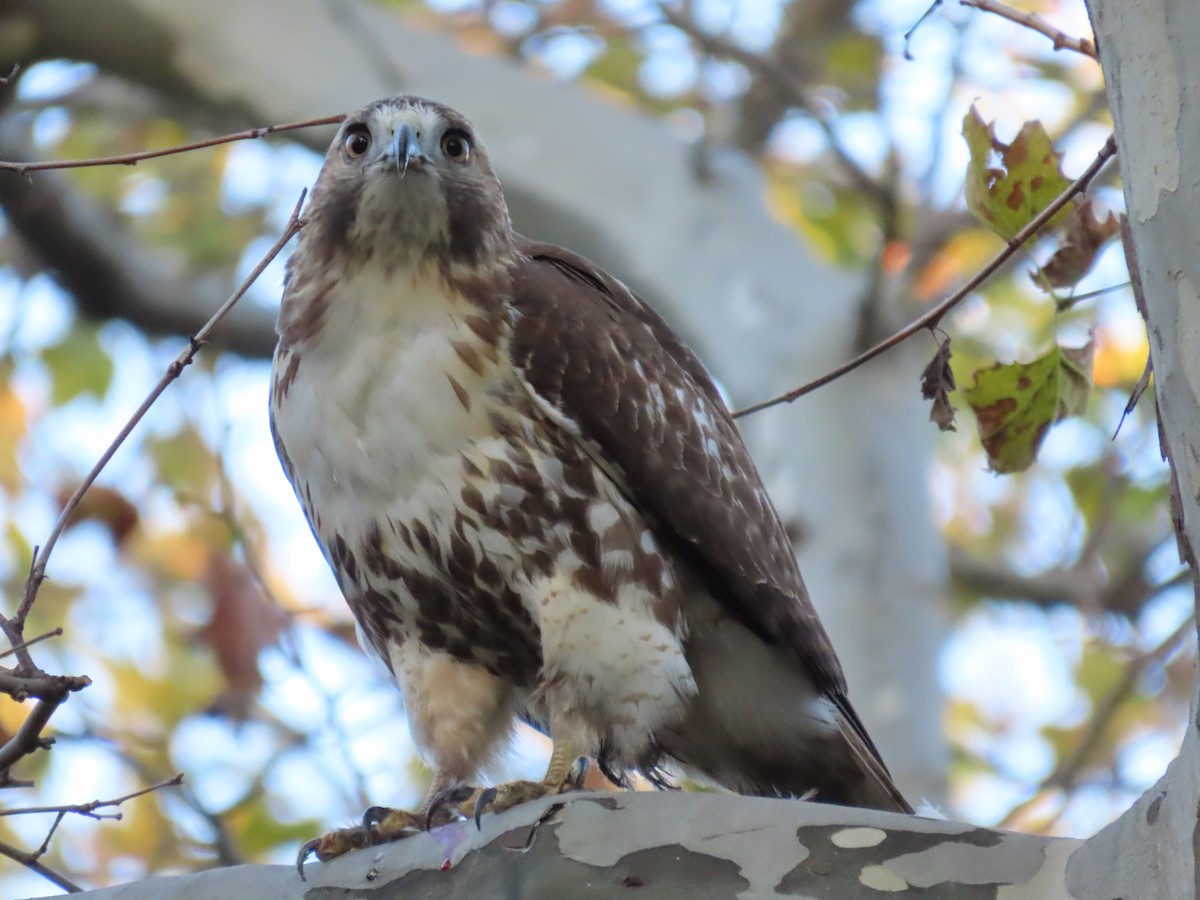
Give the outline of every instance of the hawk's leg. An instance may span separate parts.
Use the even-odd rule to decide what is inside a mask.
[[[459,805],[459,812],[466,817],[473,818],[478,826],[483,811],[501,812],[532,800],[547,796],[556,795],[581,788],[587,769],[587,757],[579,753],[572,742],[556,742],[545,775],[541,781],[514,781],[488,788],[477,789]]]

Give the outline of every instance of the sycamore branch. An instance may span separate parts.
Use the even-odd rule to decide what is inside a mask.
[[[935,328],[946,314],[982,285],[991,275],[1013,257],[1022,246],[1041,231],[1075,196],[1084,192],[1110,159],[1116,154],[1115,136],[1110,135],[1090,165],[1070,186],[1014,236],[998,254],[978,271],[960,288],[935,307],[889,337],[877,343],[848,362],[812,381],[786,393],[734,412],[732,417],[740,418],[783,403],[789,403],[840,378],[901,343],[922,330]]]
[[[344,113],[279,125],[271,125],[155,150],[149,150],[111,156],[89,158],[23,162],[15,161],[0,161],[0,171],[9,171],[23,176],[31,172],[75,168],[109,166],[132,166],[143,160],[177,154],[239,141],[257,139],[283,132],[339,123],[345,118]]]
[[[994,14],[1048,37],[1053,43],[1055,50],[1067,49],[1081,54],[1093,60],[1098,59],[1094,43],[1087,39],[1070,36],[1058,29],[1038,14],[1016,10],[996,0],[959,0],[960,5],[977,9]]]
[[[122,814],[118,808],[127,801],[170,786],[177,786],[183,783],[183,774],[178,775],[110,800],[96,800],[82,804],[70,804],[51,806],[29,807],[0,810],[0,817],[24,815],[55,813],[55,818],[38,849],[32,852],[23,851],[0,842],[0,853],[20,863],[68,892],[81,892],[81,888],[60,874],[50,869],[40,860],[48,850],[50,842],[66,815],[75,814],[99,820],[106,819],[121,820]],[[100,812],[111,808],[113,812]]]
[[[165,373],[117,434],[88,474],[84,478],[64,506],[44,545],[36,553],[36,560],[26,584],[23,598],[16,617],[22,625],[45,575],[46,565],[56,543],[85,494],[122,444],[169,385],[178,378],[194,358],[220,320],[230,311],[301,227],[300,211],[304,198],[303,193],[280,237],[231,296],[194,335],[187,346],[168,367]]]
[[[1166,661],[1196,630],[1196,617],[1194,612],[1156,646],[1138,655],[1127,664],[1119,682],[1097,705],[1093,715],[1071,752],[1062,758],[1051,773],[1036,789],[1030,798],[1012,809],[996,827],[1002,828],[1014,828],[1036,804],[1048,793],[1071,790],[1077,784],[1085,766],[1099,745],[1116,715],[1132,694],[1142,676],[1151,666]]]

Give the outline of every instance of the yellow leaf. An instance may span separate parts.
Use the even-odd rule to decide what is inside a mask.
[[[1093,372],[1096,385],[1102,387],[1111,387],[1135,383],[1141,376],[1145,367],[1148,349],[1145,331],[1140,329],[1135,332],[1119,335],[1105,331],[1097,342]]]
[[[185,581],[196,581],[205,570],[210,552],[208,543],[196,535],[185,532],[173,532],[149,534],[136,532],[130,543],[133,557],[141,565],[162,575]]]
[[[17,490],[24,481],[18,461],[18,453],[21,441],[27,430],[27,412],[25,404],[11,387],[7,384],[0,386],[0,485],[11,491]]]

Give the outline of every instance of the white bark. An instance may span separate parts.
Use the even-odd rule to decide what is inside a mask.
[[[596,794],[538,801],[486,819],[480,833],[472,822],[462,822],[394,844],[307,866],[305,883],[291,866],[242,866],[168,879],[155,879],[85,894],[95,900],[224,900],[250,896],[260,900],[300,900],[305,897],[369,897],[375,900],[427,897],[502,900],[571,900],[643,897],[659,900],[801,898],[940,897],[958,900],[1027,900],[1062,897],[1063,872],[1076,841],[997,831],[954,823],[815,804],[711,794]],[[530,826],[553,804],[564,804],[537,827],[530,842]]]
[[[1169,457],[1178,491],[1174,512],[1181,551],[1196,576],[1195,551],[1200,545],[1200,278],[1200,92],[1200,6],[1192,0],[1088,0],[1115,123],[1132,244],[1131,277],[1140,284],[1148,330],[1163,448]],[[1184,747],[1163,778],[1120,818],[1089,841],[1072,859],[1067,881],[1080,896],[1135,897],[1141,900],[1175,900],[1200,896],[1196,854],[1200,841],[1200,735],[1197,731],[1197,698],[1194,692]]]

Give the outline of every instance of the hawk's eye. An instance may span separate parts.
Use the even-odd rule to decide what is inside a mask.
[[[469,160],[471,149],[469,139],[460,131],[449,131],[442,137],[441,146],[443,154],[448,158],[457,162],[465,162]]]
[[[371,137],[369,131],[363,126],[358,126],[348,132],[345,137],[343,146],[347,156],[353,159],[361,158],[367,153],[371,145]]]

